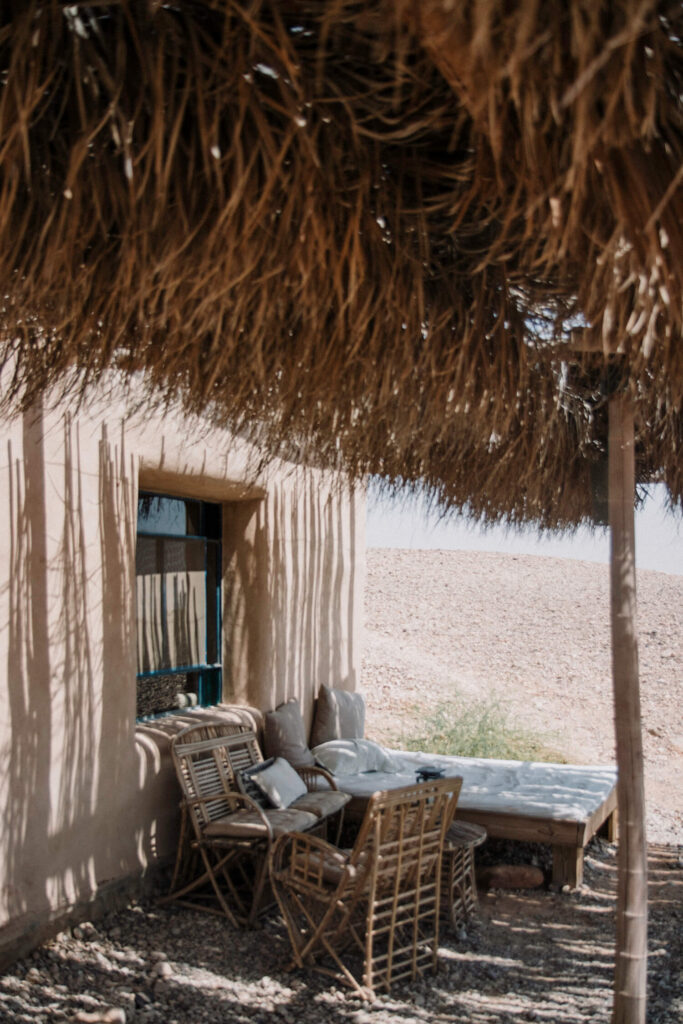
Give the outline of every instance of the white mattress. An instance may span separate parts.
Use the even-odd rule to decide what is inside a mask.
[[[609,795],[616,783],[618,771],[612,767],[526,762],[443,756],[420,752],[406,752],[390,750],[391,754],[403,764],[401,773],[370,772],[357,775],[334,776],[339,788],[355,797],[367,797],[378,791],[415,783],[415,770],[422,764],[433,764],[444,768],[446,776],[462,776],[463,784],[458,803],[458,808],[548,819],[582,822],[591,816]]]

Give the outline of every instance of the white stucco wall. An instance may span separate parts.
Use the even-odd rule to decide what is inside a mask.
[[[124,403],[109,396],[72,416],[60,408],[4,422],[0,469],[6,528],[0,536],[0,700],[6,712],[0,718],[0,946],[92,896],[103,883],[138,873],[174,852],[178,796],[168,756],[168,737],[188,716],[172,716],[135,728],[135,549],[138,488],[222,502],[224,526],[223,699],[266,709],[293,695],[300,697],[308,722],[319,683],[355,688],[359,678],[362,593],[364,573],[364,494],[348,495],[322,474],[281,465],[255,476],[253,452],[227,435],[186,419],[157,412],[128,415]]]

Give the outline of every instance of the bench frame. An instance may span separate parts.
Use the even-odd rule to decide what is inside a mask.
[[[608,841],[616,843],[618,835],[617,794],[616,786],[590,817],[581,822],[481,811],[474,809],[458,809],[458,819],[481,825],[486,829],[489,837],[550,844],[552,848],[552,881],[554,885],[576,888],[583,883],[584,848],[596,833],[604,834]]]
[[[607,841],[616,842],[618,837],[617,793],[615,785],[608,795],[589,817],[580,821],[568,819],[554,819],[515,813],[485,811],[458,805],[457,820],[466,821],[483,826],[489,837],[519,841],[549,844],[552,849],[552,883],[559,887],[567,885],[575,889],[583,883],[584,848],[596,833],[604,834]],[[346,820],[356,822],[362,819],[369,797],[363,796],[353,796],[346,810]]]

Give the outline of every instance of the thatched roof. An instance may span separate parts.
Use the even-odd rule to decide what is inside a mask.
[[[683,10],[679,2],[570,0],[563,4],[386,0],[199,0],[60,3],[55,0],[3,4],[0,34],[0,277],[3,287],[2,351],[8,366],[7,400],[29,403],[58,381],[92,383],[112,367],[144,376],[156,398],[174,399],[260,441],[268,452],[292,452],[353,474],[380,473],[392,484],[426,485],[438,502],[482,514],[564,525],[590,517],[589,467],[604,446],[604,385],[615,369],[636,399],[640,479],[664,479],[674,502],[683,502]],[[576,359],[572,329],[599,351]]]

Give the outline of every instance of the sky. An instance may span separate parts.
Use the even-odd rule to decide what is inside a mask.
[[[609,532],[606,527],[591,531],[583,527],[574,534],[541,536],[534,529],[512,530],[501,527],[490,527],[485,530],[461,517],[440,521],[437,515],[429,514],[424,502],[401,503],[379,498],[370,490],[367,504],[366,543],[368,547],[384,547],[473,550],[563,557],[605,563],[609,561]],[[661,484],[651,488],[643,507],[636,512],[636,564],[638,568],[683,575],[683,521],[665,510],[665,489]]]

